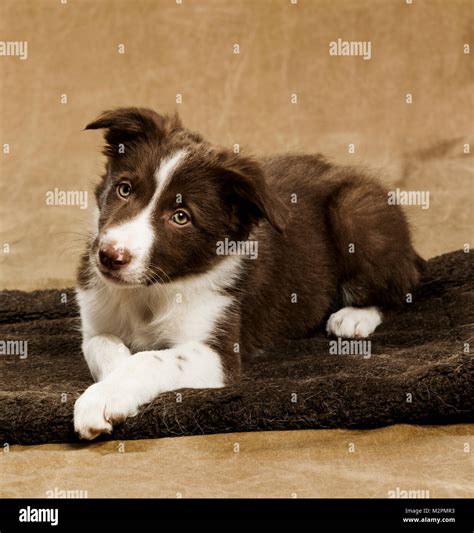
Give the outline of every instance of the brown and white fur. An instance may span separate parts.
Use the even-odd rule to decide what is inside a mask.
[[[282,339],[307,337],[325,322],[328,334],[345,337],[368,337],[382,321],[382,311],[402,302],[418,281],[422,262],[412,247],[407,224],[399,206],[388,205],[386,190],[377,182],[353,169],[331,165],[318,155],[288,155],[255,159],[212,145],[199,135],[184,128],[177,116],[162,116],[149,109],[129,108],[106,112],[85,129],[105,129],[107,166],[96,192],[98,211],[92,236],[81,262],[77,295],[81,313],[84,355],[96,384],[91,385],[75,403],[75,430],[86,440],[112,430],[113,424],[137,413],[139,407],[163,392],[185,388],[218,388],[239,380],[242,361]],[[216,254],[216,244],[225,240],[236,242],[251,240],[258,243],[258,257]]]

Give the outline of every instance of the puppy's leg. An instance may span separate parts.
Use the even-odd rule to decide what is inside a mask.
[[[326,330],[329,335],[348,338],[365,338],[375,331],[376,327],[382,323],[382,314],[377,307],[367,307],[363,308],[345,307],[335,313],[331,314],[326,325]]]
[[[102,381],[89,387],[76,402],[74,414],[75,429],[84,439],[92,439],[103,432],[110,432],[114,423],[136,414],[140,406],[152,400],[161,393],[183,388],[215,388],[224,387],[225,377],[220,355],[213,349],[203,343],[191,342],[177,347],[165,350],[139,352],[123,362]]]
[[[411,243],[409,227],[400,206],[388,204],[388,192],[378,183],[368,178],[348,174],[334,180],[335,188],[328,204],[328,232],[335,249],[340,293],[345,306],[354,306],[358,308],[377,306],[385,311],[403,305],[406,301],[407,295],[412,293],[420,279],[424,262],[416,253]]]
[[[95,336],[84,340],[82,347],[83,352],[93,378],[96,381],[101,381],[131,355],[130,351],[120,338],[109,334]]]

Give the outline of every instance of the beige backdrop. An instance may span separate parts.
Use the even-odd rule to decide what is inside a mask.
[[[77,254],[89,213],[76,207],[46,206],[45,192],[55,190],[91,190],[102,168],[100,133],[80,130],[102,110],[116,106],[147,105],[163,112],[178,109],[187,125],[202,132],[214,141],[230,146],[237,143],[258,154],[285,151],[323,152],[333,160],[371,166],[395,188],[430,191],[430,209],[407,208],[413,227],[416,247],[425,258],[460,247],[470,240],[470,197],[472,193],[472,158],[463,151],[472,131],[473,57],[464,53],[464,45],[472,41],[473,12],[471,0],[414,0],[410,6],[403,0],[299,0],[293,5],[291,0],[183,0],[181,5],[174,0],[69,0],[63,5],[60,0],[1,1],[1,40],[28,40],[28,58],[0,57],[1,81],[0,167],[2,184],[0,241],[1,249],[0,289],[73,285]],[[372,41],[372,58],[329,56],[329,42],[338,39]],[[348,144],[355,143],[355,154],[348,154]],[[413,104],[406,104],[406,93],[412,93]],[[291,94],[297,94],[297,104],[291,104]],[[234,54],[234,44],[240,45],[240,54]],[[176,103],[176,94],[182,94],[182,103]],[[11,152],[5,155],[4,145],[8,144]],[[67,103],[61,103],[61,95],[67,95]]]
[[[67,0],[1,0],[0,5],[0,40],[28,40],[28,60],[0,56],[0,172],[2,187],[0,198],[0,288],[30,288],[73,285],[77,252],[89,213],[76,207],[45,206],[46,191],[91,189],[101,170],[100,133],[80,131],[99,111],[116,106],[150,106],[161,111],[179,110],[186,124],[224,145],[240,144],[259,154],[292,150],[326,153],[332,160],[372,166],[395,188],[430,191],[430,208],[409,207],[417,249],[426,257],[462,247],[471,237],[472,158],[463,149],[472,139],[473,56],[463,53],[464,44],[472,43],[473,9],[471,0],[414,0],[410,6],[403,0],[300,0],[293,6],[290,0],[183,0],[180,6],[173,0]],[[47,489],[87,489],[90,496],[187,496],[306,496],[387,497],[389,489],[429,490],[431,497],[474,496],[467,474],[472,470],[472,426],[418,427],[400,425],[373,431],[303,431],[193,437],[127,442],[124,454],[116,442],[82,445],[12,446],[10,454],[0,453],[5,475],[1,496],[44,496]],[[372,41],[372,58],[329,56],[329,42],[338,39]],[[241,457],[230,451],[235,438],[242,443]],[[355,442],[357,453],[346,453],[349,442]],[[350,142],[356,145],[355,155],[347,154]],[[413,104],[405,104],[406,93],[413,94]],[[292,92],[298,95],[298,104],[290,104]],[[240,44],[240,54],[233,54],[235,44]],[[176,104],[176,94],[182,94],[182,104]]]

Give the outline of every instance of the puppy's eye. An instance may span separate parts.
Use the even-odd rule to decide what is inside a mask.
[[[174,223],[178,225],[183,226],[187,224],[191,221],[191,219],[189,215],[186,211],[182,210],[178,210],[172,215],[171,219]]]
[[[130,183],[126,182],[120,182],[117,186],[117,192],[118,196],[122,198],[126,198],[131,194],[132,188]]]

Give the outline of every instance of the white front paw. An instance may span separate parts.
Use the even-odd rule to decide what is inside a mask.
[[[346,338],[365,338],[375,331],[376,327],[382,323],[382,313],[375,307],[359,308],[349,307],[345,307],[335,313],[331,314],[327,323],[326,328],[328,334]]]
[[[114,386],[104,381],[92,385],[83,393],[75,403],[74,412],[74,423],[75,431],[79,433],[80,437],[91,441],[103,432],[111,433],[113,423],[119,422],[124,420],[128,417],[136,415],[138,410],[138,404],[134,399],[132,394],[127,394],[123,388]]]

